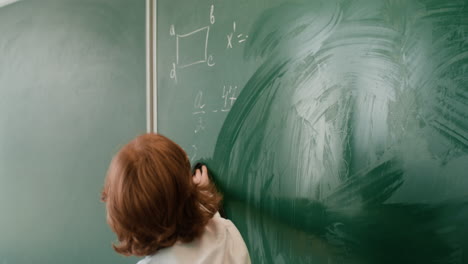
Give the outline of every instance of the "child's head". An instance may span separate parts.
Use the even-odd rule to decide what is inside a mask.
[[[153,254],[159,249],[171,246],[177,241],[188,242],[200,235],[208,221],[217,211],[221,198],[212,184],[204,187],[193,184],[190,162],[184,150],[174,142],[163,136],[156,134],[144,134],[131,141],[116,154],[111,163],[108,171],[102,196],[107,208],[107,220],[113,231],[117,234],[120,245],[113,245],[117,252],[126,255],[135,255],[140,256]]]

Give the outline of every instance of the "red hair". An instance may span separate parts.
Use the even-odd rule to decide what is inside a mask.
[[[218,210],[222,198],[212,183],[204,187],[198,186],[193,183],[190,163],[187,155],[181,147],[164,136],[157,134],[144,134],[131,141],[118,152],[113,159],[108,170],[102,195],[102,200],[106,202],[107,220],[111,228],[117,235],[120,245],[112,245],[119,254],[142,256],[155,254],[159,249],[172,246],[176,241],[189,242],[200,235],[204,227]]]

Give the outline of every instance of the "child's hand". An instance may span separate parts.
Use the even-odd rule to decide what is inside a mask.
[[[198,169],[195,171],[195,175],[193,175],[193,181],[196,185],[201,186],[207,186],[209,183],[208,171],[206,166],[204,164],[201,169],[202,170]]]

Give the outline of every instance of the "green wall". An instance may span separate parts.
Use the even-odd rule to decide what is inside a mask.
[[[186,149],[193,162],[200,160],[207,162],[225,196],[227,213],[242,233],[255,263],[468,263],[468,16],[468,0],[290,0],[264,1],[260,0],[218,1],[160,0],[158,4],[158,125],[160,132],[172,138]]]
[[[104,206],[99,199],[108,163],[117,149],[137,134],[145,132],[145,1],[101,0],[75,1],[60,1],[37,0],[17,2],[0,8],[0,264],[109,263],[135,263],[137,259],[120,257],[111,249],[111,244],[116,238],[107,226]]]

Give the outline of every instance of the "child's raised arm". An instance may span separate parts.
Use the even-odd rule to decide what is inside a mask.
[[[203,166],[202,164],[201,169],[197,169],[196,168],[195,173],[193,176],[193,182],[197,185],[201,187],[204,187],[208,185],[210,181],[207,168],[204,164]]]

